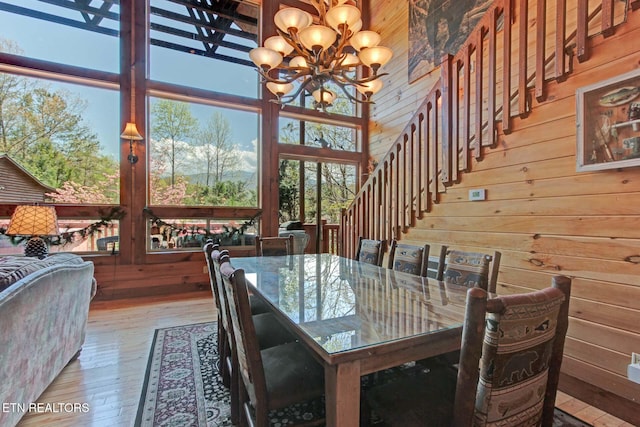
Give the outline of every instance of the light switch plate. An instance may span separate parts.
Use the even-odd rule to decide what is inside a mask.
[[[485,189],[470,189],[469,192],[469,200],[472,201],[481,201],[486,200]]]

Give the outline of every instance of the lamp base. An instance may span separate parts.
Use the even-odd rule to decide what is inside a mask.
[[[48,248],[46,242],[42,238],[35,236],[37,237],[31,237],[26,243],[24,251],[24,255],[30,257],[36,257],[40,259],[45,258],[48,254]]]

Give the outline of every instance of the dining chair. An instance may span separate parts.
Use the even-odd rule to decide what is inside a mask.
[[[292,233],[287,237],[264,237],[256,236],[256,256],[279,256],[292,255],[294,248],[294,237]]]
[[[440,281],[442,280],[446,261],[446,255],[448,248],[446,245],[442,245],[438,255],[429,255],[427,258],[427,272],[426,277],[428,277]]]
[[[269,425],[268,415],[271,410],[285,408],[294,404],[320,398],[324,392],[324,369],[310,354],[302,343],[292,342],[264,349],[259,346],[255,321],[255,316],[252,316],[248,302],[248,291],[244,271],[240,269],[234,269],[229,262],[223,262],[220,266],[223,284],[229,300],[229,311],[235,348],[234,355],[240,368],[235,371],[243,390],[240,395],[242,414],[249,425],[260,427],[265,427]],[[311,423],[304,425],[324,425],[324,419],[317,418],[317,424]]]
[[[235,355],[235,342],[233,336],[230,305],[231,301],[224,286],[220,269],[221,263],[227,263],[231,260],[227,250],[213,251],[212,258],[216,280],[216,285],[220,299],[220,309],[225,339],[225,343],[219,344],[218,349],[221,361],[220,371],[223,378],[223,384],[230,389],[231,422],[236,425],[240,418],[240,387],[237,374],[238,366]],[[263,311],[267,305],[254,296],[248,296],[247,301],[253,321],[259,348],[268,348],[289,342],[295,341],[295,336],[278,321],[271,310]],[[225,375],[227,379],[225,384]]]
[[[426,277],[427,269],[427,260],[429,256],[429,245],[420,246],[398,243],[397,240],[393,239],[390,247],[388,263],[388,268],[397,271],[404,272],[422,277]]]
[[[468,290],[459,366],[457,372],[448,365],[394,379],[388,383],[371,387],[366,393],[365,417],[373,410],[383,420],[385,426],[453,426],[538,425],[549,427],[553,424],[553,415],[568,319],[571,279],[564,276],[554,276],[552,286],[542,290],[487,299],[487,292],[477,287]]]
[[[447,250],[446,261],[442,280],[446,283],[450,284],[468,287],[479,287],[487,291],[489,279],[489,265],[493,258],[491,255],[473,252],[466,252],[455,250]]]
[[[222,313],[222,309],[220,305],[221,300],[216,283],[216,272],[214,268],[212,256],[213,252],[219,253],[219,244],[213,242],[210,238],[203,247],[206,262],[208,270],[209,280],[216,309],[217,331],[217,346],[218,350],[221,355],[226,353],[226,347],[227,343],[226,330],[223,324]],[[219,361],[219,368],[224,386],[229,388],[230,382],[230,376],[226,369],[222,356]]]
[[[355,259],[362,262],[379,266],[382,266],[384,251],[384,240],[378,240],[366,239],[361,236],[359,238],[358,246]]]

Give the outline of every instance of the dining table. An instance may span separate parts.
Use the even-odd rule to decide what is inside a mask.
[[[331,254],[323,253],[279,256],[241,257],[232,259],[232,267],[244,270],[249,290],[270,305],[277,318],[294,333],[324,367],[325,384],[326,426],[358,427],[360,414],[361,376],[460,349],[467,288],[384,268]]]

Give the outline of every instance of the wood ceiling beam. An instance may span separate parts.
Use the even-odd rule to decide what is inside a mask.
[[[209,5],[204,2],[196,0],[166,0],[173,3],[183,5],[183,6],[204,12],[214,14],[220,17],[232,20],[239,23],[255,26],[257,29],[258,22],[257,18],[239,13],[236,11],[225,10],[219,7],[215,4]],[[234,3],[233,7],[235,10],[240,3],[230,1],[229,3]]]
[[[150,14],[158,16],[168,19],[192,25],[196,25],[206,29],[210,29],[214,31],[218,31],[241,38],[257,42],[257,35],[240,30],[219,28],[215,23],[211,23],[201,20],[194,20],[187,16],[155,7],[150,7]]]

